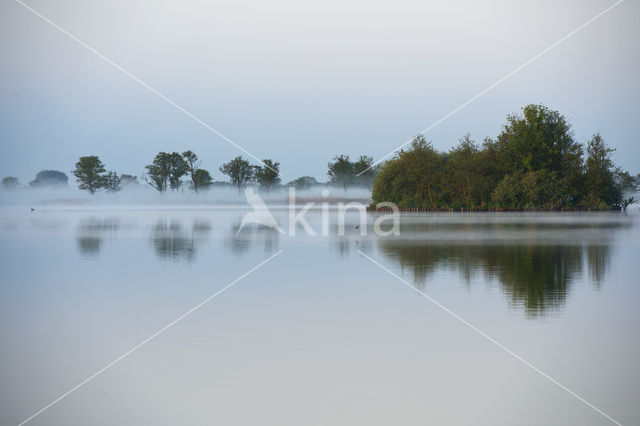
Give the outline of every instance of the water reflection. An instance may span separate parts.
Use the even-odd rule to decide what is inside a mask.
[[[77,229],[77,233],[76,240],[77,246],[81,254],[87,257],[96,257],[99,253],[103,244],[105,237],[110,236],[114,236],[120,227],[120,223],[117,219],[111,218],[90,218],[79,222]]]
[[[280,238],[281,234],[271,228],[260,226],[245,226],[238,232],[240,225],[238,223],[231,225],[228,235],[223,241],[224,249],[236,255],[243,255],[250,251],[254,246],[261,246],[266,253],[273,253],[280,249]]]
[[[611,247],[607,245],[591,245],[586,248],[587,262],[591,281],[595,287],[599,288],[601,283],[605,277],[605,272],[609,269],[609,265],[611,256]]]
[[[153,227],[151,233],[151,241],[155,252],[159,258],[177,261],[185,260],[192,261],[195,259],[198,245],[207,235],[211,228],[210,223],[200,220],[193,222],[189,228],[185,227],[181,221],[175,220],[159,220]]]
[[[582,272],[584,247],[578,246],[542,245],[491,245],[487,246],[454,244],[450,245],[416,244],[418,243],[402,244],[382,240],[378,246],[386,256],[398,262],[402,268],[409,268],[413,273],[416,286],[423,289],[429,277],[436,272],[443,270],[458,272],[469,286],[479,275],[485,279],[494,279],[501,283],[504,291],[514,305],[523,306],[528,315],[537,315],[549,310],[556,310],[564,304],[571,284]],[[607,261],[601,257],[608,255],[609,251],[599,251],[597,261],[603,266]]]
[[[597,289],[603,281],[609,269],[613,241],[620,231],[629,227],[629,222],[615,222],[563,223],[407,223],[402,227],[405,232],[403,239],[378,239],[377,245],[381,253],[412,273],[417,287],[423,288],[434,273],[446,271],[458,274],[469,286],[476,280],[482,281],[493,280],[499,282],[503,292],[513,306],[521,307],[528,316],[538,316],[561,309],[565,304],[573,282],[582,277],[588,278]],[[588,275],[583,271],[585,263]]]

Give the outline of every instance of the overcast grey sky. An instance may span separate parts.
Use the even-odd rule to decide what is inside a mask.
[[[280,160],[285,182],[304,174],[326,180],[326,164],[335,154],[382,156],[612,4],[616,0],[494,1],[296,1],[240,2],[236,0],[212,1],[106,1],[25,0],[24,1],[260,158]],[[0,3],[0,176],[14,175],[27,182],[41,169],[58,169],[69,173],[80,155],[99,155],[111,170],[140,175],[157,152],[194,149],[217,180],[224,179],[218,170],[220,163],[242,153],[12,0]],[[447,150],[467,131],[477,140],[498,134],[507,114],[529,103],[542,103],[565,114],[573,125],[577,141],[583,142],[598,130],[617,151],[613,159],[634,174],[640,172],[640,144],[637,127],[640,108],[640,2],[626,1],[425,135],[438,149]]]

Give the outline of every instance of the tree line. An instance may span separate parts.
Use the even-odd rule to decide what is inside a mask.
[[[191,149],[181,153],[175,152],[159,152],[154,158],[151,164],[146,165],[142,179],[153,188],[160,192],[179,190],[185,186],[197,192],[214,184],[210,172],[202,167],[202,161]],[[137,176],[126,174],[119,175],[113,171],[108,171],[98,156],[84,156],[79,158],[72,173],[76,178],[79,188],[93,194],[98,191],[117,192],[126,186],[139,184]],[[219,171],[229,178],[229,183],[239,189],[249,184],[256,184],[267,191],[274,187],[281,186],[280,163],[271,159],[265,159],[258,165],[252,164],[240,155],[219,167]],[[346,189],[350,186],[366,186],[371,187],[376,169],[371,167],[373,160],[370,156],[362,156],[356,161],[350,161],[348,155],[334,156],[334,161],[328,163],[329,183]],[[29,183],[29,187],[54,187],[67,185],[68,179],[66,174],[57,170],[43,170],[37,174],[35,179]],[[306,189],[321,183],[311,176],[302,176],[288,183],[287,186],[293,186],[300,189]],[[5,177],[2,181],[2,186],[9,190],[17,188],[19,183],[16,177]]]
[[[336,155],[327,166],[328,183],[346,189],[351,185],[372,188],[373,202],[393,202],[404,209],[445,210],[453,209],[476,210],[539,210],[624,208],[635,201],[630,195],[640,188],[640,175],[634,177],[613,164],[611,154],[614,150],[607,145],[600,134],[594,134],[585,146],[575,141],[570,125],[564,116],[542,105],[527,105],[521,114],[508,115],[502,131],[495,139],[487,138],[479,145],[467,134],[460,139],[458,145],[447,152],[438,151],[422,136],[415,137],[409,149],[400,151],[394,158],[381,165],[373,166],[373,158],[364,155],[353,161],[346,155]],[[201,159],[191,150],[181,152],[159,152],[145,169],[142,179],[159,192],[180,190],[185,186],[196,192],[219,183],[213,181],[208,170],[203,168]],[[125,186],[139,184],[137,176],[108,171],[98,156],[84,156],[79,159],[72,172],[80,189],[93,193],[99,190],[115,192]],[[218,167],[229,179],[229,183],[240,189],[247,184],[257,184],[266,191],[281,186],[280,163],[266,158],[258,166],[239,156]],[[54,170],[42,170],[29,185],[33,187],[67,185],[67,174]],[[285,185],[303,189],[320,184],[313,176],[302,176]],[[15,188],[20,184],[15,176],[2,179],[4,189]]]
[[[640,175],[633,177],[613,164],[611,154],[614,150],[607,145],[601,135],[596,133],[584,146],[575,141],[570,125],[564,116],[542,105],[524,106],[522,115],[509,115],[502,131],[496,139],[486,138],[480,146],[467,134],[460,139],[459,144],[448,152],[439,152],[422,136],[415,137],[409,149],[400,151],[395,157],[381,166],[373,183],[372,199],[376,202],[390,201],[405,209],[445,210],[452,209],[479,210],[520,210],[605,209],[624,208],[635,201],[627,195],[637,191],[640,185]]]

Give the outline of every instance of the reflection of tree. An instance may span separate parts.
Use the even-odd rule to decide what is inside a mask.
[[[587,247],[587,257],[589,274],[591,280],[597,288],[599,288],[609,264],[610,254],[611,249],[610,246],[604,245],[591,245]]]
[[[161,221],[154,226],[151,239],[156,253],[160,258],[164,258],[176,260],[194,260],[195,252],[193,236],[186,233],[183,229],[181,224],[177,222],[169,222]]]
[[[151,240],[156,253],[160,258],[176,260],[184,260],[191,261],[195,259],[196,250],[197,244],[200,238],[208,233],[211,225],[207,222],[197,221],[192,224],[190,232],[179,222],[162,220],[153,227],[152,232]]]
[[[487,255],[480,259],[487,263],[483,266],[491,276],[497,278],[502,284],[505,292],[516,305],[523,304],[527,313],[534,315],[541,314],[550,309],[554,310],[560,307],[565,303],[569,285],[580,274],[582,267],[582,247],[576,246],[536,245],[528,246],[516,245],[518,246],[499,246],[487,251]]]
[[[547,311],[560,308],[565,302],[570,285],[581,273],[585,248],[581,245],[525,244],[505,244],[471,245],[459,243],[415,242],[385,240],[379,240],[379,246],[383,254],[399,263],[402,268],[409,268],[413,273],[418,286],[423,286],[429,276],[438,270],[449,269],[459,272],[469,283],[476,273],[482,273],[488,277],[497,279],[502,285],[505,293],[515,305],[523,306],[528,315],[540,315]],[[609,250],[607,246],[588,246],[586,248],[588,265],[592,275],[599,279],[604,276],[605,267],[608,262]]]
[[[231,226],[229,237],[224,239],[223,244],[225,249],[236,255],[242,255],[248,252],[255,244],[262,244],[263,250],[267,253],[271,253],[277,251],[280,246],[280,234],[271,228],[263,227],[244,226],[238,234],[239,224],[235,224]]]
[[[76,242],[79,250],[83,255],[91,257],[97,256],[99,254],[105,235],[116,233],[120,226],[119,222],[115,219],[109,218],[104,219],[96,218],[92,218],[80,222],[77,233]]]
[[[95,256],[99,253],[102,242],[102,238],[97,236],[85,235],[79,235],[76,239],[78,247],[80,251],[83,255],[90,256]]]

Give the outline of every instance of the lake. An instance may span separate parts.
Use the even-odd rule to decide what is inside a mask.
[[[640,424],[640,308],[638,216],[588,213],[402,214],[399,236],[377,236],[371,232],[371,214],[364,237],[356,226],[358,215],[348,214],[345,236],[338,235],[334,211],[329,218],[329,236],[311,236],[297,228],[296,237],[249,225],[236,234],[245,208],[195,206],[41,207],[32,212],[13,207],[0,208],[0,341],[0,425],[17,425],[204,301],[207,302],[33,418],[29,425],[173,425],[177,424],[214,425],[467,425],[614,424]],[[319,230],[323,221],[320,209],[306,215],[311,226]],[[286,208],[273,210],[280,225],[287,225]]]

